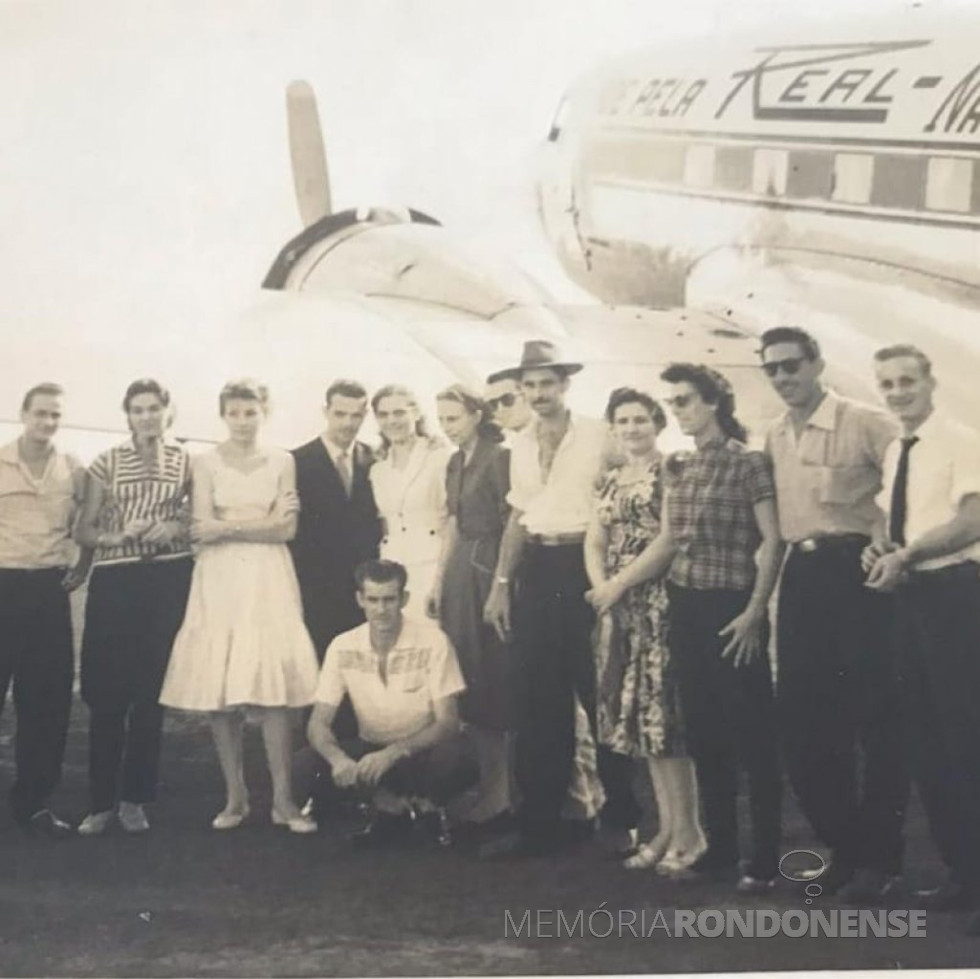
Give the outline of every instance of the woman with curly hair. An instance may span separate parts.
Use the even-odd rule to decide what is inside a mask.
[[[668,649],[668,601],[663,578],[673,554],[660,548],[661,561],[647,565],[646,556],[656,551],[661,529],[663,490],[663,464],[655,443],[667,420],[661,407],[649,394],[630,388],[613,390],[605,413],[620,455],[602,477],[597,493],[596,509],[585,540],[586,566],[592,587],[587,597],[601,613],[595,633],[597,688],[597,725],[599,742],[620,754],[643,759],[649,768],[657,812],[657,834],[624,862],[628,869],[648,869],[677,860],[679,854],[696,851],[703,839],[698,820],[698,799],[693,767],[686,751],[677,673]]]
[[[672,870],[692,876],[725,880],[737,878],[739,861],[736,794],[739,769],[747,773],[752,824],[752,849],[737,886],[742,893],[760,893],[771,887],[777,874],[780,827],[780,782],[768,642],[770,633],[767,609],[784,551],[777,524],[774,481],[767,456],[746,446],[747,433],[735,416],[735,398],[727,378],[705,365],[673,364],[660,376],[669,386],[668,403],[682,431],[694,439],[695,451],[675,454],[666,464],[663,546],[675,551],[668,576],[671,655],[678,671],[688,747],[694,760],[707,834],[707,850],[688,854],[675,862]]]

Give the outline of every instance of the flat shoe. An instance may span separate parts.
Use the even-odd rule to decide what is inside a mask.
[[[319,826],[314,819],[301,813],[293,817],[287,817],[283,816],[273,809],[271,815],[272,824],[275,826],[288,828],[290,832],[298,834],[309,834],[317,832]]]
[[[653,840],[640,846],[635,854],[631,856],[623,862],[623,867],[630,870],[655,868],[664,858],[668,845],[665,840],[662,844],[652,845]]]
[[[224,810],[215,816],[211,824],[213,829],[218,830],[229,830],[238,828],[251,813],[247,805],[244,809],[236,811]]]
[[[84,836],[93,836],[103,834],[108,828],[115,814],[110,810],[100,812],[87,814],[77,828],[77,834]]]

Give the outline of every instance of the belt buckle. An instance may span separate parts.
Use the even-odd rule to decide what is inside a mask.
[[[818,550],[819,546],[819,540],[816,538],[807,538],[797,543],[797,547],[800,552],[810,554]]]

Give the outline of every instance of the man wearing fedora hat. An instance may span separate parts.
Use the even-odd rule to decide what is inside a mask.
[[[512,637],[521,657],[522,681],[517,738],[516,773],[523,800],[520,835],[509,850],[514,855],[540,855],[559,850],[570,838],[560,832],[562,807],[571,778],[575,748],[575,698],[577,694],[595,730],[595,671],[591,642],[595,613],[584,597],[589,585],[584,564],[583,541],[593,506],[593,492],[606,449],[607,433],[601,422],[572,414],[564,404],[570,377],[583,369],[583,365],[564,359],[550,340],[526,341],[520,363],[514,370],[535,417],[513,440],[511,455],[510,517],[503,538],[493,586],[485,607],[485,618],[505,638]],[[603,828],[611,833],[618,849],[627,850],[639,813],[632,795],[630,760],[599,747],[596,758],[607,800],[602,812]]]
[[[589,830],[600,811],[604,799],[596,768],[595,744],[589,728],[589,721],[580,701],[576,697],[575,718],[575,749],[572,775],[562,812],[562,817]],[[535,417],[521,387],[519,368],[510,367],[490,374],[486,379],[484,399],[491,411],[494,423],[504,432],[506,446],[510,448],[518,433],[526,428]]]

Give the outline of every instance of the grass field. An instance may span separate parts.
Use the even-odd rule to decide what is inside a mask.
[[[946,967],[980,965],[980,940],[962,936],[963,916],[929,914],[925,938],[665,938],[662,929],[654,937],[514,938],[505,936],[505,911],[518,923],[525,910],[564,911],[569,922],[579,910],[631,910],[651,923],[657,910],[716,908],[804,908],[802,885],[787,882],[766,899],[739,900],[726,888],[668,882],[649,873],[627,872],[601,858],[591,844],[564,858],[515,863],[481,863],[459,851],[418,848],[395,852],[351,852],[345,836],[354,826],[342,820],[324,825],[315,837],[298,837],[272,828],[268,820],[268,787],[257,730],[248,731],[248,769],[253,791],[253,817],[239,832],[215,833],[208,826],[221,804],[220,778],[206,726],[195,719],[168,719],[160,797],[152,812],[153,831],[142,837],[111,836],[55,842],[24,839],[5,812],[0,819],[0,975],[9,976],[274,976],[635,973],[783,969]],[[57,811],[77,821],[85,812],[85,707],[76,702],[62,788],[55,800]],[[936,882],[941,873],[916,806],[909,822],[908,879],[917,886]],[[6,789],[12,774],[12,710],[8,707],[0,724],[0,783]],[[787,801],[785,850],[811,843],[797,810]],[[818,897],[813,907],[835,906]]]

